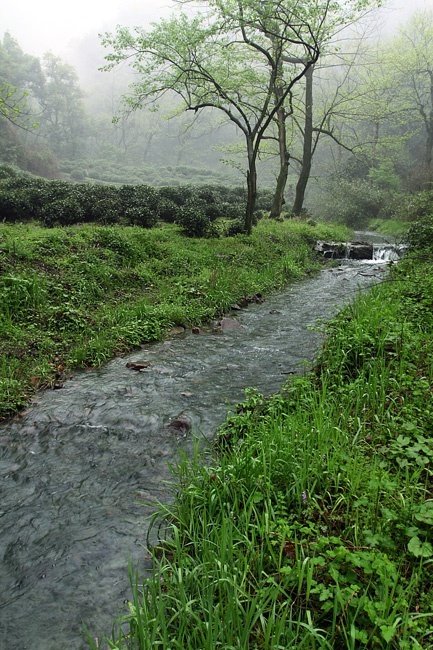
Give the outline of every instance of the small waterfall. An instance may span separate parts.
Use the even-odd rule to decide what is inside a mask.
[[[336,242],[317,241],[315,247],[316,252],[320,253],[325,259],[337,259],[359,261],[385,262],[398,261],[403,255],[408,246],[401,244],[393,244],[386,242],[378,243],[374,243],[366,241]]]
[[[373,248],[373,260],[382,262],[397,261],[402,257],[407,247],[406,245],[399,244],[375,244]]]

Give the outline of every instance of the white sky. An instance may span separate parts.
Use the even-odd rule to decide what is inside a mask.
[[[131,16],[140,18],[139,24],[149,23],[172,12],[173,4],[171,0],[106,0],[0,0],[0,36],[8,30],[25,52],[39,56],[49,50],[61,56],[67,53],[70,43],[91,33],[111,30],[118,24],[136,24],[136,20],[131,21]]]
[[[107,0],[31,0],[0,0],[0,37],[7,30],[17,39],[24,52],[40,56],[48,50],[67,59],[71,42],[79,40],[87,35],[105,31],[110,31],[118,24],[146,24],[172,12],[174,5],[172,0]],[[388,8],[384,21],[386,27],[393,26],[407,18],[416,8],[433,8],[433,0],[388,0]]]

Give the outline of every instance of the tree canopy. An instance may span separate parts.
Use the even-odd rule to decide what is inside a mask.
[[[330,4],[330,0],[314,0],[307,11],[305,2],[256,2],[252,0],[241,0],[230,2],[211,2],[209,14],[200,14],[191,18],[184,13],[170,19],[161,21],[148,32],[120,27],[114,35],[106,34],[103,43],[112,50],[107,56],[110,67],[126,60],[138,74],[139,81],[134,84],[125,101],[133,108],[139,108],[149,103],[155,103],[169,91],[180,99],[185,110],[200,111],[206,108],[220,110],[244,135],[246,152],[248,196],[245,219],[245,232],[251,232],[257,189],[256,163],[261,143],[270,124],[296,84],[319,57],[321,32]],[[282,82],[282,60],[289,50],[302,64],[300,70],[291,70],[292,74]],[[274,91],[279,84],[280,91],[277,96]]]

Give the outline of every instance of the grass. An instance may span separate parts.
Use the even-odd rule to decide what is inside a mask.
[[[393,219],[375,219],[369,223],[370,229],[378,232],[385,235],[389,235],[396,238],[400,238],[405,235],[410,225],[410,222]]]
[[[19,225],[0,224],[0,419],[12,415],[25,405],[34,390],[51,386],[65,377],[72,369],[98,365],[143,343],[162,339],[174,325],[193,326],[220,315],[244,295],[269,292],[316,268],[311,251],[311,243],[317,238],[336,237],[335,230],[328,226],[313,227],[301,222],[272,223],[268,221],[260,224],[251,237],[242,236],[209,240],[189,239],[181,236],[176,225],[145,230],[138,227],[106,227],[90,225],[47,229],[35,224]]]
[[[290,381],[281,392],[267,400],[253,391],[223,426],[209,458],[182,462],[177,469],[178,495],[173,505],[160,507],[167,526],[167,536],[154,549],[154,574],[143,582],[132,575],[133,597],[109,644],[111,648],[206,650],[224,649],[281,650],[290,648],[317,650],[399,649],[433,648],[432,526],[433,522],[433,397],[433,275],[431,261],[414,264],[409,258],[392,271],[391,279],[361,297],[330,324],[327,341],[313,373]]]

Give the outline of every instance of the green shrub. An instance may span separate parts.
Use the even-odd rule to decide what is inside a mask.
[[[424,251],[428,250],[433,251],[433,213],[421,220],[414,222],[409,228],[405,238],[411,248],[419,249]]]
[[[245,215],[246,207],[244,203],[233,203],[225,202],[220,204],[221,216],[233,220],[242,220]]]
[[[187,201],[191,199],[192,194],[192,190],[190,186],[177,186],[175,187],[172,186],[168,187],[162,187],[158,190],[160,198],[170,200],[178,206],[183,206]]]
[[[76,161],[62,160],[60,164],[60,170],[65,173],[71,173],[75,167],[76,163],[74,162]]]
[[[39,209],[43,205],[46,188],[50,184],[42,179],[16,175],[0,181],[0,219],[4,221],[25,221],[37,218],[39,217]]]
[[[70,175],[73,180],[80,181],[84,180],[84,179],[86,175],[81,169],[77,168],[71,171]]]
[[[230,237],[240,234],[245,234],[246,231],[244,222],[241,220],[237,220],[230,224],[227,228],[225,232],[225,236]]]
[[[221,217],[233,220],[243,220],[245,209],[245,193],[243,188],[229,188],[218,185],[163,187],[157,189],[145,184],[115,186],[108,184],[74,183],[57,180],[53,181],[10,173],[5,169],[5,179],[0,179],[0,220],[12,222],[16,221],[41,220],[47,227],[54,224],[65,225],[87,222],[107,224],[119,223],[149,227],[154,226],[159,218],[169,223],[178,222],[185,226],[185,232],[190,232],[194,236],[207,236],[214,234],[216,230],[209,227],[209,223]],[[270,192],[261,193],[257,205],[258,211],[265,209],[259,206],[269,206]],[[181,214],[181,209],[187,206],[188,210]],[[113,179],[113,171],[106,177]],[[191,216],[195,209],[197,214],[195,218]],[[103,179],[103,174],[99,174],[99,178]]]
[[[413,194],[401,195],[399,203],[395,207],[393,217],[406,221],[416,221],[428,215],[433,215],[433,191],[424,191]]]
[[[364,179],[348,179],[340,176],[333,179],[327,186],[325,195],[316,209],[319,216],[325,219],[345,224],[350,227],[361,228],[366,226],[370,220],[380,217],[385,218],[391,214],[390,203],[391,193],[376,186],[371,181]]]
[[[73,196],[66,197],[58,199],[46,204],[41,210],[41,214],[44,225],[51,226],[59,224],[62,225],[70,225],[85,222],[85,212],[79,200]]]
[[[179,214],[179,206],[175,202],[168,198],[160,198],[158,206],[159,218],[163,221],[167,223],[173,223],[178,220]]]
[[[75,185],[74,191],[85,213],[85,222],[95,222],[105,224],[110,224],[118,222],[123,212],[123,206],[119,195],[118,188],[111,186],[85,184]]]
[[[203,208],[207,217],[211,222],[219,218],[224,216],[224,212],[221,207],[223,205],[219,203],[212,203],[208,204],[203,204]]]
[[[5,188],[0,186],[0,220],[9,222],[24,221],[31,219],[31,206],[25,196],[22,196],[18,190],[8,190]]]
[[[123,211],[123,215],[127,223],[133,225],[137,225],[150,228],[155,225],[158,219],[158,192],[153,187],[145,185],[139,185],[135,186],[123,185],[118,191]]]
[[[183,234],[190,237],[209,237],[216,236],[217,232],[214,226],[206,215],[205,211],[199,202],[190,201],[179,210],[179,216],[177,222],[181,225]]]
[[[258,193],[256,203],[256,210],[260,210],[268,213],[271,209],[273,201],[273,192],[269,190],[262,190]]]
[[[12,178],[15,178],[20,175],[20,170],[19,170],[11,165],[10,165],[2,164],[4,165],[0,165],[0,180]]]

